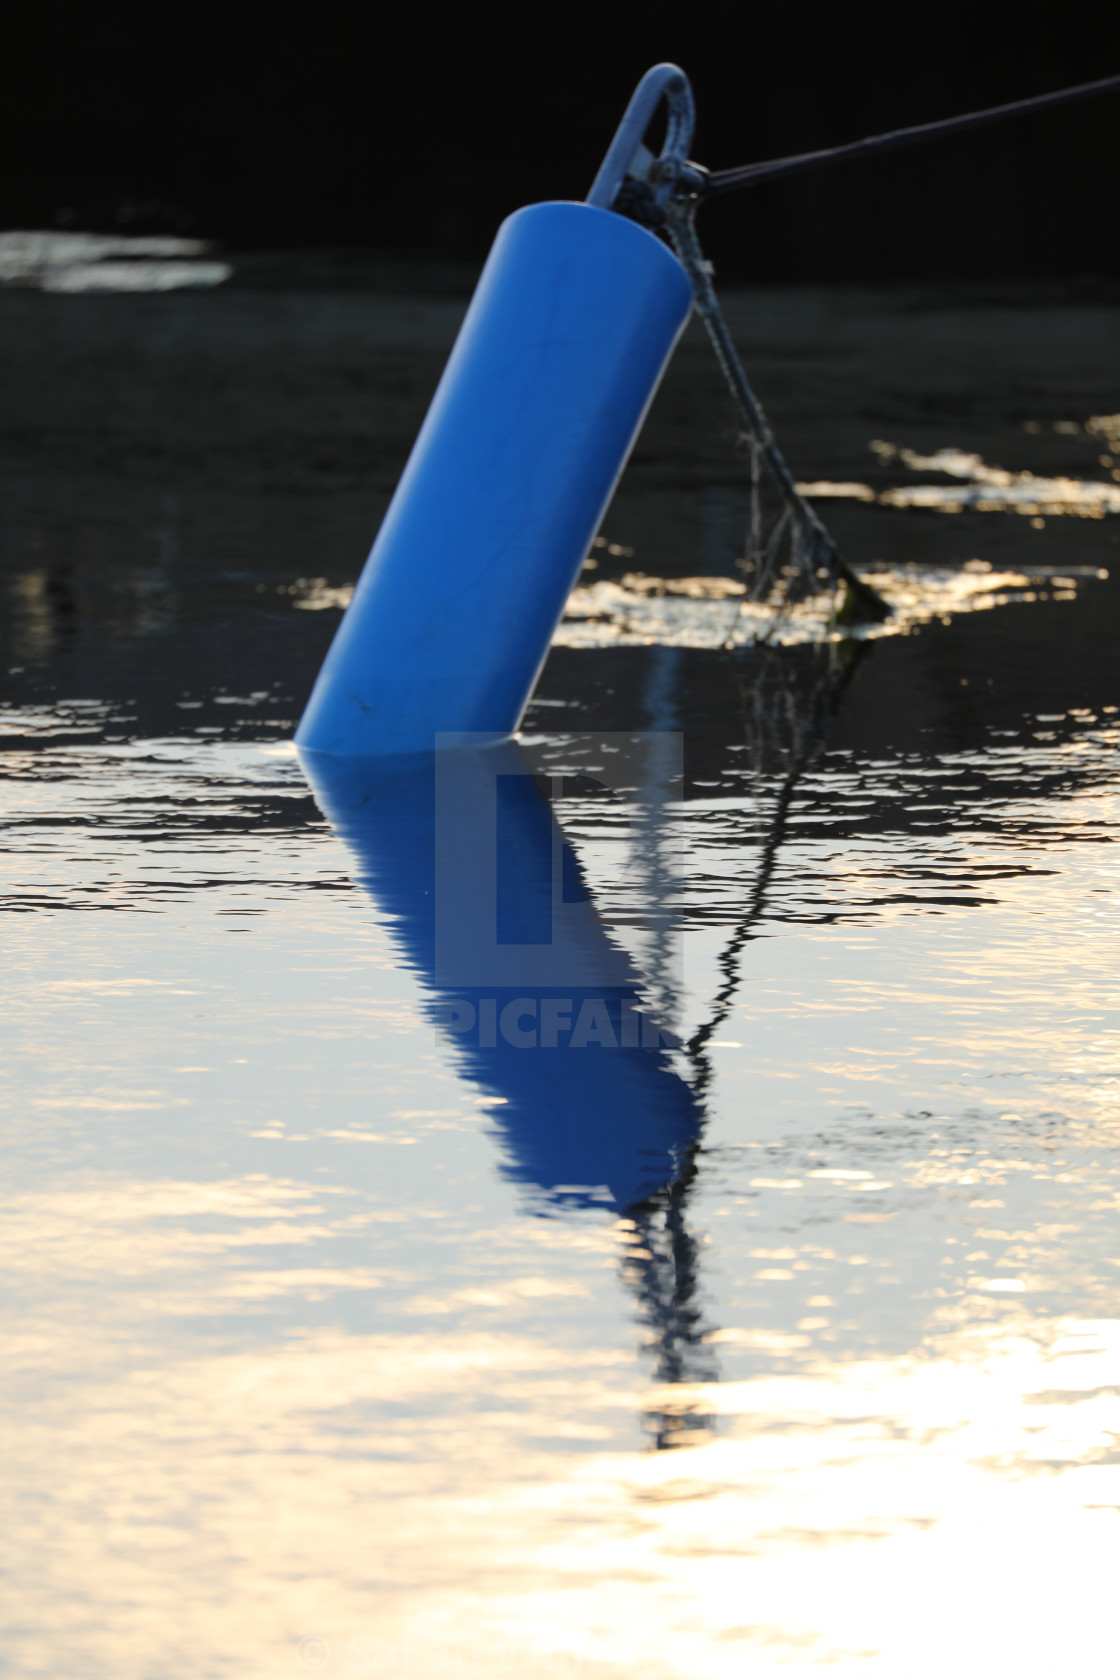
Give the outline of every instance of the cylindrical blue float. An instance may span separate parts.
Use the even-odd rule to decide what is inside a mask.
[[[436,733],[491,732],[498,738],[516,730],[564,606],[690,307],[691,285],[676,258],[652,233],[616,214],[579,203],[545,203],[518,211],[502,225],[435,397],[295,737],[304,748],[338,755],[430,752]]]

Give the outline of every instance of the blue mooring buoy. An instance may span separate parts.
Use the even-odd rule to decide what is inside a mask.
[[[890,611],[873,589],[847,566],[783,460],[739,360],[692,226],[700,199],[784,175],[890,149],[1120,88],[1120,75],[819,151],[713,173],[687,160],[695,114],[688,78],[675,64],[660,64],[640,81],[585,203],[545,203],[518,211],[501,227],[437,392],[295,736],[301,749],[339,755],[380,756],[431,752],[435,735],[506,738],[516,730],[564,605],[695,297],[753,451],[766,463],[784,508],[755,584],[760,600],[775,582],[780,528],[787,525],[794,573],[846,583],[850,608],[873,620]],[[643,145],[650,121],[663,99],[668,104],[665,137],[657,159]],[[668,232],[679,258],[643,222]]]
[[[692,303],[693,290],[682,264],[653,233],[609,209],[574,202],[537,204],[516,212],[502,224],[432,404],[296,733],[301,749],[340,755],[389,755],[431,752],[436,733],[508,736],[516,730],[562,612]]]

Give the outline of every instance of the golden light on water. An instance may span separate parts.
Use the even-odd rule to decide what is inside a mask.
[[[835,1357],[818,1345],[780,1348],[771,1372],[662,1396],[636,1386],[631,1358],[616,1348],[559,1349],[542,1334],[465,1331],[357,1333],[303,1326],[273,1345],[212,1349],[196,1331],[169,1346],[158,1326],[207,1308],[209,1260],[255,1239],[310,1244],[321,1207],[276,1230],[307,1197],[261,1180],[222,1186],[209,1203],[248,1221],[218,1244],[184,1243],[181,1224],[200,1204],[197,1185],[125,1186],[88,1204],[62,1195],[22,1211],[39,1244],[45,1312],[9,1345],[8,1382],[39,1399],[19,1423],[4,1499],[24,1538],[5,1558],[30,1621],[49,1610],[59,1649],[127,1675],[151,1673],[169,1644],[253,1677],[293,1671],[296,1640],[311,1634],[330,1643],[333,1672],[429,1672],[439,1660],[477,1673],[519,1651],[548,1672],[712,1676],[813,1672],[819,1664],[842,1676],[967,1674],[1051,1675],[1060,1660],[1103,1675],[1120,1516],[1120,1320],[1033,1315],[1027,1298],[996,1306],[970,1289],[933,1308],[922,1343],[903,1357]],[[718,1416],[721,1435],[682,1454],[619,1450],[610,1440],[621,1418],[664,1400]],[[371,1280],[300,1268],[228,1273],[216,1294],[245,1312],[275,1286],[302,1300]],[[95,1287],[93,1316],[73,1286],[79,1275]],[[89,1248],[90,1219],[106,1240]]]
[[[254,1148],[286,1151],[285,1164],[216,1178],[131,1177],[86,1168],[9,1200],[3,1235],[8,1296],[4,1566],[30,1631],[8,1648],[32,1672],[48,1615],[54,1661],[138,1678],[157,1671],[168,1648],[249,1680],[286,1673],[628,1674],[707,1680],[829,1672],[853,1680],[1109,1673],[1112,1582],[1120,1536],[1120,1244],[1115,1240],[1117,1046],[1097,1017],[1115,1004],[1115,865],[1097,845],[1067,854],[1065,880],[1025,875],[930,944],[919,917],[858,931],[832,986],[828,942],[807,930],[796,996],[771,963],[724,1049],[730,1089],[771,1127],[756,1139],[726,1132],[732,1156],[694,1212],[720,1285],[706,1342],[723,1365],[720,1381],[650,1385],[628,1319],[623,1256],[639,1254],[633,1220],[529,1218],[511,1200],[488,1218],[440,1201],[421,1174],[410,1200],[331,1166],[330,1149],[416,1160],[404,1141],[461,1139],[486,1153],[468,1098],[402,1104],[370,1126],[273,1126]],[[903,1106],[916,1055],[948,1107],[895,1141],[873,1131],[824,1151],[778,1129],[756,1093],[789,1062],[789,1031],[813,1037],[800,1079],[828,1104],[864,1100],[884,1080]],[[188,1083],[222,1060],[190,1061],[170,1043],[177,1081],[47,1097],[41,1117],[171,1115],[177,1136],[203,1118]],[[118,972],[89,973],[80,949],[65,983],[103,1032],[125,1027],[137,990],[127,942]],[[710,1419],[687,1450],[654,1453],[635,1434],[636,1419],[662,1411]],[[1115,795],[1101,791],[1078,806],[1085,820],[1115,819]],[[1062,1100],[1061,1134],[1024,1122]],[[1065,1029],[1058,1043],[1043,1034],[1058,997]],[[900,1043],[893,1021],[923,1022]]]
[[[770,608],[747,600],[745,586],[734,578],[691,575],[683,578],[665,578],[634,572],[617,580],[601,579],[579,584],[571,594],[553,645],[568,648],[661,645],[688,648],[747,646],[759,639],[786,646],[837,638],[831,595],[812,597],[787,609],[776,625]],[[953,568],[876,564],[867,574],[892,610],[888,621],[859,628],[861,640],[909,634],[914,628],[964,614],[1044,600],[1072,601],[1087,579],[1062,571],[1034,573],[994,569],[988,562],[975,561]],[[352,586],[331,587],[322,579],[303,579],[296,605],[306,610],[344,609],[352,596]],[[848,485],[800,486],[821,495],[867,488]],[[1107,579],[1107,571],[1093,567],[1092,579]]]
[[[345,854],[324,826],[203,825],[245,788],[293,799],[302,789],[291,754],[274,745],[193,741],[59,748],[72,780],[38,778],[30,751],[2,869],[58,913],[20,917],[8,948],[11,1110],[1,1250],[5,1355],[0,1394],[7,1451],[0,1561],[15,1603],[5,1651],[17,1672],[148,1678],[168,1670],[263,1680],[286,1674],[588,1675],[605,1680],[729,1680],[831,1674],[850,1680],[1112,1677],[1112,1584],[1120,1545],[1120,1329],[1117,786],[1113,713],[1081,706],[930,759],[811,766],[770,887],[773,916],[743,957],[743,986],[710,1043],[709,1118],[675,1228],[593,1199],[571,1207],[518,1166],[509,1100],[456,1074],[375,906],[344,882]],[[766,776],[699,791],[681,810],[695,914],[686,935],[683,1033],[710,1012],[745,843],[765,831]],[[606,915],[625,875],[607,857],[595,890]],[[692,1337],[673,1381],[664,1354],[683,1324]],[[151,809],[179,814],[151,845]],[[77,822],[53,822],[61,784]],[[865,817],[889,800],[893,827]]]

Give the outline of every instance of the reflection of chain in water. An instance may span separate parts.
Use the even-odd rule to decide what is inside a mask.
[[[825,740],[827,727],[866,649],[862,643],[844,642],[813,650],[811,681],[800,685],[793,679],[796,668],[780,649],[767,649],[750,682],[746,679],[742,662],[732,656],[751,768],[763,776],[778,764],[784,768],[751,891],[742,913],[717,961],[723,980],[712,1002],[712,1011],[684,1047],[694,1070],[693,1089],[701,1095],[711,1082],[712,1072],[707,1046],[728,1015],[740,983],[738,958],[763,910],[798,783],[815,760]]]
[[[645,1424],[658,1450],[697,1444],[712,1430],[714,1420],[701,1404],[687,1397],[688,1386],[717,1382],[719,1374],[711,1347],[706,1342],[699,1297],[699,1243],[686,1227],[687,1197],[697,1173],[696,1158],[698,1146],[692,1147],[676,1180],[648,1202],[628,1211],[633,1225],[623,1263],[623,1278],[636,1297],[641,1319],[651,1333],[646,1348],[655,1354],[654,1381],[660,1388],[680,1386],[685,1393],[677,1404],[659,1395],[657,1404],[646,1412]]]
[[[772,815],[750,896],[718,962],[723,978],[710,1015],[685,1047],[694,1071],[693,1090],[701,1096],[713,1076],[706,1046],[730,1011],[739,984],[738,959],[762,911],[798,783],[823,746],[826,729],[862,652],[851,644],[831,645],[813,652],[809,682],[796,680],[805,663],[773,649],[752,658],[753,677],[747,678],[741,660],[732,661],[751,767],[762,777],[782,768]],[[647,1201],[628,1210],[623,1278],[636,1297],[640,1318],[651,1334],[646,1347],[655,1355],[654,1382],[660,1392],[646,1414],[646,1426],[658,1450],[694,1445],[708,1438],[715,1419],[688,1390],[718,1380],[718,1367],[702,1321],[699,1270],[700,1245],[687,1226],[688,1201],[697,1176],[701,1136],[688,1149],[672,1182]],[[681,653],[660,648],[646,692],[647,711],[655,728],[677,721],[670,694]],[[647,861],[656,854],[656,837],[650,834],[635,855],[646,864],[648,886],[654,882]],[[650,819],[662,821],[663,809],[650,806]],[[674,1387],[682,1393],[677,1403],[666,1396]]]
[[[699,1244],[686,1227],[687,1196],[696,1174],[697,1142],[688,1149],[672,1182],[650,1199],[628,1210],[627,1249],[623,1261],[623,1279],[635,1296],[640,1318],[650,1333],[646,1349],[654,1353],[654,1383],[660,1388],[715,1382],[719,1376],[711,1349],[703,1342],[698,1270]],[[663,1018],[677,1019],[681,1003],[676,920],[679,883],[666,852],[666,805],[683,797],[683,789],[673,786],[670,777],[679,773],[679,715],[676,694],[682,656],[681,649],[662,647],[650,650],[650,665],[643,700],[651,731],[664,734],[667,752],[649,757],[646,776],[638,795],[631,868],[641,878],[647,914],[652,911],[653,938],[643,977]],[[713,1419],[700,1407],[684,1397],[678,1405],[663,1400],[645,1415],[645,1426],[658,1450],[698,1443],[711,1430]]]

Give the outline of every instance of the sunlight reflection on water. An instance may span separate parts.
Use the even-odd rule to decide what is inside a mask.
[[[618,580],[590,580],[573,589],[554,639],[555,647],[588,648],[654,645],[702,649],[748,646],[760,641],[783,646],[849,639],[874,640],[910,634],[924,624],[1021,603],[1076,600],[1078,588],[1090,580],[1107,580],[1108,571],[1098,567],[997,571],[988,562],[973,561],[954,567],[876,565],[864,573],[891,610],[886,620],[840,631],[834,617],[836,603],[831,595],[816,595],[787,607],[777,616],[769,605],[749,600],[744,584],[726,576],[665,578],[630,572]],[[322,578],[302,578],[286,588],[298,609],[310,611],[343,610],[353,597],[353,586],[331,586]]]
[[[694,1177],[650,1211],[567,1197],[532,1177],[513,1121],[429,1024],[424,973],[401,964],[401,907],[370,902],[284,744],[197,736],[119,744],[49,737],[49,712],[4,715],[19,746],[6,755],[9,934],[5,1413],[11,1441],[3,1556],[27,1628],[52,1626],[56,1670],[139,1677],[170,1665],[215,1674],[458,1672],[730,1677],[829,1671],[846,1680],[1111,1672],[1111,1590],[1120,1502],[1120,1248],[1117,1244],[1117,732],[1102,718],[1030,719],[1017,736],[923,759],[824,753],[798,779],[767,865],[783,780],[726,752],[719,784],[666,811],[683,836],[686,985],[678,1031],[689,1041],[724,997],[722,1025],[703,1047],[705,1128]],[[579,787],[554,808],[608,924],[629,890],[613,810]],[[751,881],[769,867],[760,909],[729,958]],[[8,1652],[35,1673],[36,1635],[14,1632]],[[538,726],[539,751],[565,761],[572,741]],[[691,1442],[690,1451],[649,1451],[648,1435]]]

